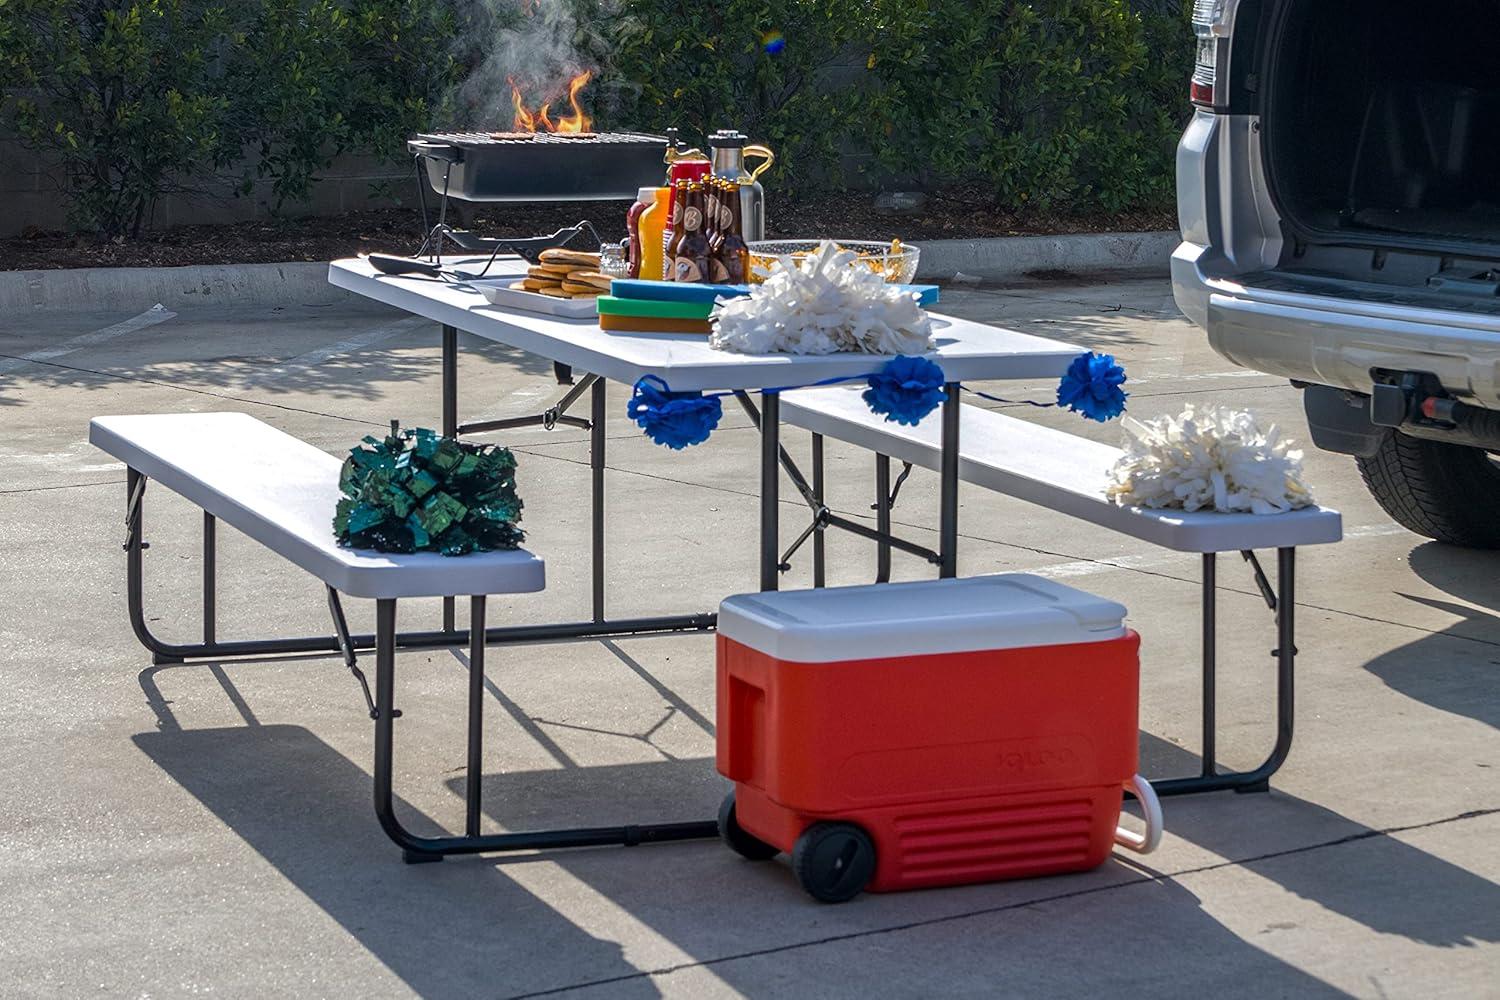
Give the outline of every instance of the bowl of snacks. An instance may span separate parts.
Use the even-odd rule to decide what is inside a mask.
[[[895,239],[889,242],[846,240],[833,240],[839,248],[851,251],[857,255],[851,266],[863,266],[882,276],[887,283],[910,284],[915,280],[921,248]],[[748,244],[750,259],[749,280],[756,283],[764,281],[776,261],[784,257],[800,260],[816,255],[825,241],[810,239],[754,241]]]

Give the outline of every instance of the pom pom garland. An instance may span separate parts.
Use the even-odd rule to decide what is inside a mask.
[[[1075,358],[1060,383],[1057,393],[1057,404],[1096,422],[1107,422],[1123,413],[1128,395],[1119,388],[1126,380],[1126,374],[1111,355],[1088,352]]]
[[[1190,405],[1179,415],[1143,422],[1126,419],[1126,452],[1111,470],[1107,495],[1117,503],[1154,508],[1180,508],[1186,511],[1208,510],[1273,515],[1308,506],[1315,502],[1303,478],[1302,452],[1291,449],[1274,424],[1263,430],[1251,413],[1210,406],[1200,409]]]
[[[701,392],[673,393],[661,378],[654,376],[644,376],[635,383],[633,394],[627,405],[627,415],[644,429],[648,437],[656,443],[677,450],[706,441],[722,417],[722,404],[716,396],[705,397]]]
[[[869,388],[864,391],[862,398],[875,414],[884,414],[887,421],[906,425],[915,426],[947,398],[942,370],[938,365],[923,357],[900,356],[891,360],[880,371],[868,377]]]
[[[710,343],[716,349],[746,353],[779,353],[819,355],[847,352],[896,355],[924,353],[932,349],[930,320],[913,293],[902,291],[868,268],[856,265],[857,255],[825,240],[817,252],[800,260],[788,256],[778,259],[766,281],[751,288],[750,295],[718,300],[713,311],[714,330]]]
[[[515,490],[516,461],[510,450],[491,445],[476,445],[441,436],[428,429],[401,430],[393,422],[392,433],[382,440],[368,435],[350,453],[341,470],[339,486],[343,496],[337,503],[332,526],[340,546],[398,553],[436,551],[451,557],[481,550],[516,549],[525,537],[518,525],[523,505]]]

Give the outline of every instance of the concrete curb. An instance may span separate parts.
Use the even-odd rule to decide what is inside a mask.
[[[33,312],[76,310],[119,311],[143,310],[159,303],[172,310],[219,306],[323,305],[348,300],[348,293],[327,284],[328,263],[312,262],[148,268],[98,268],[0,272],[0,310],[11,316]]]
[[[1022,276],[1028,272],[1044,270],[1084,273],[1100,270],[1134,270],[1167,273],[1171,255],[1182,238],[1175,232],[1139,232],[1133,233],[1011,237],[970,240],[918,241],[922,251],[918,277],[924,279],[950,279],[957,273],[992,279]]]
[[[327,284],[327,263],[293,262],[286,263],[149,268],[100,268],[0,272],[0,311],[10,316],[47,311],[140,311],[159,303],[171,310],[199,307],[261,307],[286,304],[325,305],[350,300],[350,294]],[[1017,277],[1031,271],[1048,270],[1082,273],[1100,270],[1138,270],[1164,273],[1180,236],[1171,232],[1157,232],[921,241],[920,279],[948,279],[959,273],[990,279]]]

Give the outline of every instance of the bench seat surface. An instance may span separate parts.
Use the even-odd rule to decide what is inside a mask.
[[[1201,553],[1285,547],[1336,542],[1342,537],[1341,514],[1331,509],[1312,507],[1277,515],[1161,510],[1120,506],[1107,498],[1108,471],[1122,454],[1120,449],[969,404],[961,409],[959,475],[961,480],[1021,499],[1175,550]],[[781,418],[787,423],[936,471],[941,463],[941,422],[936,411],[914,428],[887,421],[870,411],[857,388],[821,388],[785,392],[782,397]]]
[[[331,523],[338,498],[341,460],[241,412],[107,416],[91,420],[89,442],[281,555],[346,595],[368,598],[479,595],[541,591],[545,581],[543,560],[524,550],[489,552],[449,558],[436,553],[392,554],[341,548],[335,540]]]

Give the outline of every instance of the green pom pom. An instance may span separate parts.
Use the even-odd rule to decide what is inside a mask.
[[[471,552],[518,548],[525,536],[518,526],[523,505],[514,488],[515,457],[509,450],[491,445],[474,445],[441,436],[426,428],[403,431],[393,424],[392,434],[382,439],[367,435],[351,452],[341,468],[339,483],[341,494],[333,516],[333,530],[341,546],[391,552],[436,551],[453,557]]]

